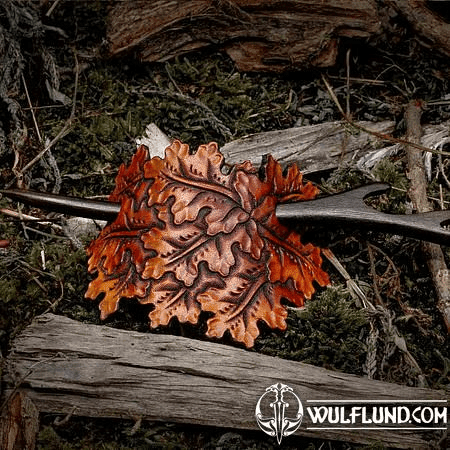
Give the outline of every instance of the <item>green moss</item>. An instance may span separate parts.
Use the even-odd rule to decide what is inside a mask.
[[[383,158],[376,166],[373,171],[373,175],[381,182],[387,183],[399,189],[405,190],[408,185],[408,181],[405,174],[405,170],[401,161],[394,161],[387,158]]]
[[[83,249],[76,249],[69,240],[36,237],[32,231],[28,229],[28,236],[36,239],[27,241],[13,226],[5,237],[10,237],[11,245],[4,251],[0,261],[0,290],[2,297],[0,304],[0,324],[5,334],[0,334],[2,350],[6,348],[7,338],[12,338],[31,321],[33,317],[47,311],[58,312],[73,308],[77,305],[87,303],[82,297],[88,283],[88,275],[86,269],[87,258]],[[90,314],[87,308],[85,315]]]
[[[332,369],[358,374],[362,374],[362,363],[365,358],[366,350],[363,337],[367,321],[364,311],[356,308],[350,299],[348,293],[341,289],[328,288],[312,300],[307,302],[306,310],[291,310],[288,320],[288,330],[281,335],[275,334],[268,338],[262,339],[256,348],[265,353]]]
[[[326,180],[322,180],[321,186],[325,192],[336,193],[346,191],[360,186],[367,183],[369,179],[368,175],[353,165],[349,164],[341,167],[333,171],[331,175]]]
[[[111,192],[115,172],[120,164],[129,159],[135,150],[134,139],[142,134],[149,123],[154,122],[171,138],[177,138],[189,144],[193,150],[203,143],[215,141],[222,145],[229,140],[260,131],[283,128],[294,125],[296,111],[294,89],[295,81],[268,76],[242,74],[236,71],[230,60],[221,54],[180,58],[165,64],[142,65],[138,67],[129,60],[119,60],[110,62],[97,60],[79,74],[75,115],[67,134],[56,143],[52,150],[62,176],[64,192],[88,195]],[[38,110],[37,117],[43,136],[50,138],[56,136],[65,124],[71,110],[71,104],[65,108]],[[61,83],[61,92],[72,99],[75,91],[74,76],[70,76]],[[37,164],[32,173],[35,184],[42,182],[42,168]],[[65,55],[68,65],[75,66],[73,54]]]

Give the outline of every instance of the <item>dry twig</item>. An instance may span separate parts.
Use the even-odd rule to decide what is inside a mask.
[[[322,249],[322,253],[341,275],[345,279],[347,287],[349,291],[351,296],[355,299],[358,307],[362,307],[366,308],[370,306],[373,308],[373,306],[367,299],[364,293],[354,280],[353,281],[347,271],[334,254],[329,248]]]
[[[35,164],[63,137],[68,133],[75,119],[76,101],[77,94],[79,73],[80,71],[78,60],[75,53],[76,72],[75,70],[75,83],[71,114],[62,128],[55,138],[54,138],[45,146],[43,150],[30,161],[21,169],[17,171],[14,171],[16,178],[20,180],[24,173],[28,170]],[[9,183],[7,184],[6,188],[9,188],[14,183],[15,179],[14,179]],[[31,105],[30,106],[33,115],[33,109]],[[36,125],[37,128],[37,122]]]
[[[450,272],[446,265],[443,251],[439,245],[427,242],[422,242],[422,248],[426,258],[438,299],[437,306],[442,314],[448,331],[450,332]],[[406,145],[408,176],[410,183],[409,195],[413,204],[418,213],[431,212],[432,208],[428,201],[426,191],[427,185],[424,164],[421,152],[414,146]],[[422,104],[417,101],[411,101],[406,110],[405,116],[407,127],[407,142],[420,142],[422,132],[420,121],[422,110]]]
[[[339,111],[343,118],[348,124],[354,128],[374,136],[380,139],[380,140],[411,147],[424,152],[429,152],[440,155],[450,156],[450,152],[442,151],[423,146],[420,143],[408,141],[408,140],[396,138],[392,136],[374,131],[367,128],[357,123],[350,118],[346,113],[342,107],[338,99],[331,86],[323,74],[322,79],[329,94],[333,101],[336,105]]]

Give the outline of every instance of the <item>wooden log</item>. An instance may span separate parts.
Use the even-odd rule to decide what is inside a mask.
[[[361,169],[370,170],[382,159],[401,149],[400,145],[380,141],[377,137],[354,129],[344,122],[337,121],[254,134],[225,144],[221,149],[227,163],[233,164],[248,160],[257,166],[261,164],[262,157],[267,154],[271,154],[283,165],[296,162],[304,174],[336,169],[351,162]],[[441,124],[425,126],[421,144],[430,148],[436,147],[447,139],[449,135],[450,120]],[[385,135],[392,135],[395,123],[391,121],[375,122],[356,122],[360,126]]]
[[[285,164],[296,162],[304,174],[326,170],[334,169],[346,163],[359,161],[363,158],[368,159],[373,155],[380,152],[380,143],[378,139],[366,133],[355,132],[342,122],[338,121],[260,133],[254,134],[225,144],[221,149],[227,163],[232,164],[238,163],[248,159],[256,165],[260,165],[263,155],[272,154],[280,163]],[[391,121],[384,121],[379,123],[363,122],[358,123],[363,126],[379,133],[388,134],[393,132],[395,123]],[[388,155],[389,148],[383,152]]]
[[[442,315],[447,328],[448,333],[450,333],[450,271],[447,266],[444,252],[439,244],[423,241],[421,245],[434,286],[437,298],[437,306]],[[415,210],[419,213],[425,213],[433,210],[433,206],[428,199],[427,194],[427,179],[423,155],[421,151],[409,146],[405,146],[407,166],[407,176],[410,182],[408,193]],[[407,127],[407,138],[409,142],[416,143],[420,143],[423,132],[420,121],[423,110],[423,104],[416,100],[409,103],[406,109],[405,116],[405,120]]]
[[[115,2],[108,16],[107,32],[111,55],[136,54],[143,61],[162,62],[194,50],[213,48],[225,50],[234,61],[240,70],[253,71],[281,71],[294,68],[325,67],[334,65],[337,56],[339,37],[367,38],[379,30],[380,22],[374,0],[290,0],[286,1],[274,0],[198,0],[186,2],[174,2],[169,0]]]
[[[254,417],[256,403],[267,387],[278,382],[290,385],[306,407],[307,399],[322,400],[445,400],[445,394],[439,391],[401,386],[331,371],[297,362],[285,360],[211,342],[198,341],[180,337],[120,330],[98,325],[83,324],[65,317],[47,314],[39,317],[14,340],[7,364],[5,379],[7,388],[6,394],[19,383],[41,412],[61,413],[95,417],[141,418],[145,420],[183,423],[248,430],[258,429]],[[422,434],[420,430],[359,430],[337,429],[322,431],[308,429],[312,422],[306,413],[302,424],[296,433],[305,436],[365,443],[376,441],[398,448],[426,448],[429,437]]]
[[[449,1],[431,2],[428,0],[388,0],[387,4],[391,5],[406,19],[413,29],[424,46],[432,50],[436,50],[446,57],[450,57],[450,23],[443,17],[433,10],[434,5],[440,3],[443,8],[447,8],[447,18],[449,10]]]

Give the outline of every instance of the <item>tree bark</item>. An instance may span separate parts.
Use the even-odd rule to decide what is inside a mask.
[[[37,434],[39,430],[39,411],[29,397],[23,392],[15,392],[6,404],[5,408],[0,417],[0,448],[4,450],[24,450],[22,449],[33,450],[35,447],[35,442]]]
[[[393,6],[408,22],[417,34],[423,45],[434,50],[438,51],[445,56],[450,57],[450,24],[446,22],[443,18],[429,8],[429,2],[425,0],[387,0],[387,3]],[[447,4],[447,8],[449,2],[442,2]]]
[[[188,2],[175,2],[167,0],[155,0],[151,2],[142,0],[116,2],[108,16],[108,38],[111,56],[135,53],[143,61],[161,62],[195,50],[208,48],[225,50],[235,62],[240,71],[273,71],[278,72],[288,69],[302,69],[310,67],[328,67],[335,63],[340,37],[367,38],[378,30],[380,25],[375,0],[323,0],[319,2],[311,0],[196,0]]]

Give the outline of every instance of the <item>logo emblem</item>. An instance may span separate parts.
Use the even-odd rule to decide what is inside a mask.
[[[258,425],[262,431],[271,436],[276,436],[279,445],[283,436],[288,436],[294,433],[300,425],[303,417],[303,408],[300,400],[291,387],[278,383],[267,388],[265,392],[258,400],[255,411],[255,415]],[[289,417],[286,410],[291,407],[290,411],[296,411],[293,417]],[[268,415],[271,411],[272,415]]]

